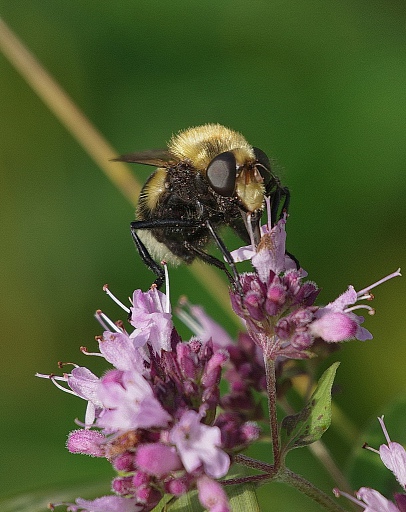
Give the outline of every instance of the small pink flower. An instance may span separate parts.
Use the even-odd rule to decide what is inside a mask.
[[[349,340],[358,337],[357,333],[360,337],[362,333],[358,333],[359,325],[356,315],[346,314],[340,312],[330,311],[326,308],[322,308],[315,313],[315,320],[310,324],[309,329],[310,333],[315,337],[319,337],[328,342],[337,342]],[[372,336],[368,336],[366,337],[362,337],[363,340],[372,338]]]
[[[355,290],[353,286],[349,286],[346,292],[340,295],[336,300],[321,308],[315,314],[315,321],[310,326],[310,331],[315,337],[319,337],[328,342],[334,342],[345,341],[356,338],[361,341],[372,339],[372,334],[366,329],[359,325],[364,321],[363,317],[356,315],[351,312],[358,307],[347,307],[355,303],[362,298]],[[368,306],[361,306],[371,311],[373,310]]]
[[[127,498],[116,496],[105,496],[92,500],[87,500],[80,498],[76,498],[76,505],[69,506],[67,510],[70,512],[137,512],[142,511],[144,507],[137,504],[137,500],[133,498]]]
[[[206,476],[202,476],[198,478],[197,483],[198,494],[200,503],[210,512],[230,512],[230,508],[227,496],[222,486],[217,482]]]
[[[347,498],[350,501],[363,508],[364,511],[369,512],[404,512],[403,510],[398,508],[394,503],[388,500],[377,491],[373,489],[365,487],[361,487],[356,494],[356,498],[349,494],[338,489],[332,489],[336,497],[342,496]]]
[[[398,507],[392,502],[388,500],[377,491],[373,489],[365,487],[363,487],[358,490],[357,494],[357,498],[363,502],[367,505],[366,507],[362,504],[361,504],[367,512],[399,512]]]
[[[99,399],[103,403],[104,409],[97,421],[97,425],[104,428],[116,430],[123,430],[164,426],[170,421],[171,417],[163,408],[159,401],[154,397],[152,388],[142,375],[136,372],[123,372],[121,382],[108,379],[108,375],[101,380],[98,392]]]
[[[186,469],[189,473],[194,471],[203,465],[205,473],[214,478],[219,478],[225,476],[230,466],[230,458],[221,448],[221,433],[219,428],[215,426],[208,426],[201,423],[201,416],[193,410],[189,410],[184,413],[179,421],[173,428],[170,434],[170,442],[176,445],[179,454]]]
[[[159,354],[161,350],[171,351],[170,343],[171,333],[173,326],[169,302],[167,296],[154,287],[145,292],[139,290],[135,290],[133,296],[133,304],[131,308],[131,315],[130,322],[134,327],[142,332],[147,333],[149,342],[155,352]]]
[[[160,477],[182,468],[182,464],[180,459],[176,452],[175,448],[159,443],[152,443],[150,444],[145,444],[138,447],[135,460],[138,468],[148,474]]]
[[[99,349],[104,358],[116,368],[123,371],[130,370],[134,370],[142,372],[144,358],[138,347],[142,347],[148,342],[148,332],[142,331],[136,329],[130,336],[125,332],[115,332],[105,331],[102,338],[99,341]]]

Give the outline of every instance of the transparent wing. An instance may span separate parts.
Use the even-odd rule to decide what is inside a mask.
[[[141,152],[131,153],[122,155],[116,158],[112,159],[112,161],[119,161],[131,163],[136,163],[158,167],[168,167],[177,163],[178,161],[174,156],[170,154],[168,150],[163,149],[159,150],[149,150]]]

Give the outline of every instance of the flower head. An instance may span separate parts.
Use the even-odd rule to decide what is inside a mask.
[[[38,375],[49,378],[61,389],[89,402],[84,428],[70,432],[67,444],[69,452],[107,458],[120,474],[113,479],[112,488],[115,494],[90,501],[78,498],[75,503],[67,504],[68,510],[80,512],[127,512],[146,511],[153,509],[164,494],[171,491],[176,497],[197,487],[202,504],[214,511],[229,511],[226,495],[215,479],[225,476],[230,466],[230,455],[246,446],[258,437],[258,426],[245,420],[240,412],[223,416],[216,414],[221,401],[219,385],[222,368],[229,362],[229,354],[223,347],[225,339],[215,347],[210,335],[203,342],[196,338],[183,342],[173,325],[165,295],[154,288],[145,293],[134,291],[132,308],[127,308],[114,298],[131,315],[130,322],[135,328],[130,334],[126,331],[122,322],[114,323],[99,310],[95,315],[105,330],[102,337],[96,337],[101,352],[92,354],[82,347],[83,354],[101,357],[114,366],[100,378],[84,367],[74,366],[71,372],[61,377]],[[224,337],[220,330],[212,329],[212,335]],[[223,436],[217,422],[230,434]],[[215,326],[206,315],[204,324]],[[210,499],[207,489],[212,489],[214,493]]]
[[[43,378],[48,378],[60,389],[87,401],[85,422],[69,434],[67,446],[70,452],[106,458],[118,473],[110,485],[114,494],[88,501],[78,497],[75,503],[65,504],[70,512],[148,512],[155,507],[166,492],[178,496],[197,488],[200,503],[212,512],[230,512],[227,497],[218,479],[225,476],[235,455],[259,437],[260,429],[254,420],[263,419],[262,407],[256,395],[267,388],[264,360],[304,359],[313,356],[312,348],[316,338],[332,343],[353,339],[366,340],[372,335],[360,325],[364,319],[355,314],[359,301],[372,298],[369,290],[386,279],[400,275],[399,271],[357,293],[352,286],[338,298],[322,308],[314,304],[320,290],[314,282],[304,280],[307,274],[285,250],[285,214],[276,225],[262,227],[262,238],[257,248],[242,248],[235,253],[236,258],[252,258],[253,272],[243,274],[231,295],[232,308],[245,322],[247,332],[239,335],[236,342],[199,307],[184,303],[178,313],[196,335],[184,343],[173,324],[168,295],[153,287],[145,293],[140,290],[134,292],[130,307],[125,306],[104,286],[105,291],[127,314],[130,326],[128,332],[122,321],[114,322],[98,309],[95,316],[103,328],[103,336],[96,336],[100,352],[91,353],[82,346],[82,354],[103,358],[112,367],[99,378],[86,367],[74,365],[72,371],[61,376],[38,374]],[[380,448],[381,459],[404,487],[406,481],[405,452],[397,443],[391,442],[381,421],[388,443]],[[358,494],[358,502],[368,510],[377,504],[385,511],[405,510],[404,495],[396,495],[396,506],[374,491],[361,488]],[[221,394],[220,384],[222,372],[229,384],[227,394]],[[276,400],[276,389],[268,390],[269,399]],[[371,312],[373,308],[362,306]]]
[[[262,239],[255,252],[251,248],[237,253],[237,257],[251,257],[256,272],[243,274],[240,279],[241,290],[231,292],[231,300],[234,311],[244,320],[249,334],[262,349],[267,358],[275,359],[279,357],[299,359],[311,357],[311,348],[317,337],[329,343],[346,341],[350,339],[366,340],[372,338],[371,333],[361,326],[364,318],[353,313],[354,310],[362,307],[373,313],[372,307],[364,305],[354,305],[359,301],[372,298],[369,290],[384,281],[400,274],[399,270],[358,293],[351,285],[339,298],[324,307],[319,307],[314,304],[319,292],[317,285],[310,281],[302,281],[307,274],[303,269],[297,268],[296,262],[286,253],[285,246],[286,234],[285,230],[286,215],[272,228],[268,226],[262,227]]]

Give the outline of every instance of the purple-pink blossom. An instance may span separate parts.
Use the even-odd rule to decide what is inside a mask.
[[[110,495],[101,497],[94,500],[86,500],[79,497],[76,501],[76,505],[72,504],[66,509],[70,512],[140,512],[144,509],[142,505],[137,505],[137,501],[134,499]]]
[[[353,312],[361,307],[372,313],[372,308],[358,303],[372,298],[369,289],[392,277],[400,275],[399,270],[358,293],[352,286],[335,300],[323,307],[314,304],[320,290],[315,283],[305,279],[307,274],[286,251],[286,215],[274,226],[264,226],[259,246],[242,248],[233,254],[239,259],[252,258],[253,271],[240,275],[238,284],[230,293],[232,306],[247,328],[235,341],[198,306],[190,305],[183,299],[179,315],[196,335],[184,342],[173,323],[169,297],[153,286],[146,293],[135,289],[129,308],[116,298],[105,285],[104,290],[126,313],[128,324],[113,321],[98,309],[95,315],[104,332],[96,338],[100,352],[90,352],[82,346],[82,355],[101,357],[109,368],[99,377],[86,367],[74,364],[71,371],[60,376],[37,374],[43,378],[48,378],[61,390],[87,401],[85,421],[76,423],[82,428],[69,433],[67,447],[70,452],[105,458],[118,473],[111,482],[112,495],[90,500],[78,498],[75,503],[65,504],[70,512],[147,512],[153,509],[167,492],[177,497],[197,488],[200,504],[211,512],[229,512],[230,507],[220,479],[225,477],[235,456],[259,437],[260,428],[256,421],[265,418],[258,394],[267,391],[270,398],[276,400],[276,389],[268,390],[265,369],[273,359],[281,372],[285,359],[304,359],[312,357],[315,341],[320,339],[331,344],[352,339],[366,340],[372,337],[362,325],[363,318]],[[390,440],[382,419],[380,420],[387,440],[379,452],[383,461],[404,487],[406,480],[404,448]],[[360,488],[357,501],[366,511],[378,504],[384,512],[406,511],[403,494],[395,495],[396,505],[372,489]],[[221,393],[220,382],[222,375],[228,384],[227,393]]]
[[[390,501],[377,491],[373,489],[365,487],[361,487],[357,492],[355,497],[348,494],[337,489],[334,489],[334,493],[337,497],[341,495],[345,497],[354,503],[361,507],[367,512],[404,512],[403,510],[398,508],[394,503]]]
[[[72,431],[69,435],[67,445],[68,450],[72,453],[80,453],[90,455],[96,457],[105,457],[105,453],[104,444],[106,440],[105,436],[98,431],[86,429]]]
[[[134,290],[131,312],[130,323],[137,329],[144,333],[148,333],[148,341],[156,354],[163,350],[170,351],[170,337],[173,326],[170,310],[170,305],[166,295],[160,291],[155,287],[153,287],[145,293],[140,290]]]
[[[205,473],[214,478],[219,478],[225,476],[230,466],[230,458],[221,448],[221,433],[219,428],[215,426],[207,426],[201,422],[201,415],[194,411],[190,410],[184,413],[177,424],[172,429],[170,435],[170,440],[177,448],[180,457],[186,469],[189,473],[196,471],[199,467],[203,466]]]
[[[266,357],[274,360],[279,357],[298,359],[312,357],[311,349],[315,340],[319,338],[328,343],[334,343],[357,339],[362,341],[373,338],[371,333],[361,325],[365,319],[355,314],[354,310],[362,308],[373,314],[371,306],[356,303],[373,298],[369,290],[385,281],[400,274],[399,270],[357,293],[351,285],[342,295],[324,307],[316,306],[315,301],[319,292],[317,285],[310,281],[302,281],[308,275],[303,269],[297,268],[297,264],[286,252],[285,244],[286,236],[285,226],[287,219],[285,215],[274,227],[266,226],[262,228],[262,238],[256,250],[245,248],[242,254],[251,258],[256,272],[241,274],[240,279],[240,289],[230,293],[232,306],[237,315],[243,319],[251,337],[262,349]],[[238,252],[236,257],[242,257]]]
[[[224,490],[220,484],[214,480],[211,479],[206,476],[200,476],[197,481],[197,487],[199,494],[199,499],[201,503],[208,511],[213,512],[230,512],[230,505],[229,507],[227,496]]]
[[[97,420],[97,426],[101,427],[108,430],[115,430],[120,431],[132,429],[156,427],[162,427],[167,425],[170,421],[171,417],[164,409],[160,403],[154,396],[153,391],[150,385],[142,375],[134,371],[123,372],[119,382],[103,377],[100,383],[98,391],[98,395],[104,407],[102,412]]]
[[[98,511],[131,512],[139,510],[146,512],[154,507],[165,493],[171,492],[177,497],[197,487],[200,501],[208,503],[213,511],[228,510],[228,500],[221,487],[213,479],[225,476],[230,466],[230,455],[246,446],[258,436],[259,428],[252,422],[245,421],[242,412],[217,415],[221,400],[219,384],[223,367],[228,364],[229,354],[222,346],[225,340],[215,344],[211,338],[218,335],[224,338],[220,330],[212,329],[212,335],[203,342],[194,337],[188,342],[183,342],[173,325],[170,310],[166,296],[154,288],[144,294],[139,291],[134,292],[132,308],[127,308],[105,287],[106,292],[128,313],[131,309],[131,323],[135,329],[128,334],[122,322],[112,322],[102,311],[97,311],[96,317],[104,329],[103,336],[96,337],[101,352],[92,353],[81,347],[82,354],[101,357],[114,367],[99,378],[87,368],[74,365],[72,372],[59,377],[52,375],[38,375],[49,379],[62,390],[88,401],[88,411],[83,429],[74,430],[69,435],[67,445],[70,452],[106,458],[119,473],[112,481],[113,495],[91,500],[77,499],[75,504],[66,504],[68,510],[88,512]],[[215,423],[218,418],[224,428],[225,436]],[[215,490],[211,500],[207,493],[208,487]],[[206,326],[211,324],[207,316]]]
[[[175,447],[160,443],[151,443],[142,445],[137,449],[135,461],[136,465],[140,470],[152,475],[160,477],[182,469],[182,462],[175,448]]]

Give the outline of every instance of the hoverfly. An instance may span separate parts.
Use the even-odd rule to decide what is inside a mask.
[[[198,258],[225,271],[231,283],[235,285],[238,275],[233,259],[218,234],[218,229],[225,225],[231,227],[246,244],[258,245],[260,238],[260,222],[267,196],[271,198],[271,224],[276,221],[279,206],[283,198],[283,210],[287,209],[289,201],[289,190],[282,186],[277,176],[272,172],[269,159],[263,151],[250,145],[241,134],[219,124],[207,124],[182,131],[172,137],[166,149],[141,152],[122,155],[114,160],[148,165],[157,167],[142,188],[136,212],[137,220],[131,223],[132,237],[143,261],[157,276],[155,283],[160,288],[164,279],[164,270],[157,262],[165,261],[174,264],[189,263]],[[231,270],[232,275],[223,262],[205,251],[210,240],[215,240]]]

